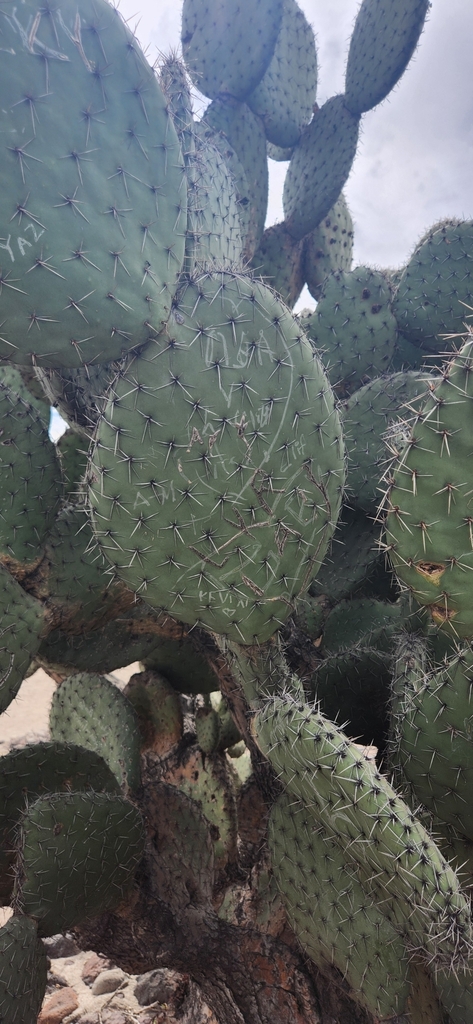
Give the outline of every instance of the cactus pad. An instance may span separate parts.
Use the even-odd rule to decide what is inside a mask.
[[[11,143],[5,146],[0,211],[4,237],[1,243],[0,357],[21,364],[77,367],[90,362],[107,362],[147,340],[150,320],[158,326],[167,318],[183,260],[186,213],[186,186],[178,139],[154,73],[117,10],[103,0],[82,0],[79,14],[74,0],[64,0],[48,13],[34,0],[30,0],[14,10],[1,13],[0,42],[3,55],[0,82],[2,97],[1,132]],[[155,227],[159,206],[159,232]]]
[[[223,273],[202,275],[182,290],[173,321],[121,377],[99,429],[91,462],[90,498],[95,529],[101,546],[123,580],[153,607],[164,608],[186,623],[200,623],[245,643],[268,638],[289,614],[295,597],[308,586],[323,559],[338,513],[344,472],[341,434],[333,397],[320,365],[291,313],[267,287],[235,274]],[[159,395],[159,421],[155,413]]]
[[[409,990],[407,958],[402,940],[379,908],[372,901],[370,893],[364,889],[345,853],[320,827],[315,815],[291,795],[285,793],[278,797],[271,811],[268,836],[273,869],[289,922],[304,950],[317,965],[333,964],[340,970],[356,998],[378,1019],[403,1012]]]
[[[290,162],[284,185],[283,201],[285,217],[288,229],[296,241],[316,228],[334,205],[348,177],[357,147],[360,118],[350,113],[344,104],[344,96],[335,96],[328,100],[315,114],[311,122],[304,130]]]
[[[252,91],[263,76],[274,52],[282,16],[283,0],[259,0],[256,5],[250,0],[219,0],[209,5],[201,0],[183,0],[181,36],[184,59],[193,82],[200,91],[212,99],[223,93],[242,100]]]
[[[29,918],[21,915],[11,917],[0,930],[0,996],[1,1018],[6,1024],[36,1024],[45,992],[47,980],[47,956],[42,942],[38,937],[37,924]]]
[[[394,5],[388,0],[363,0],[358,12],[350,44],[346,68],[345,101],[348,108],[355,114],[361,114],[371,109],[385,98],[402,75],[416,47],[430,5],[429,0],[398,0]]]
[[[295,0],[284,0],[282,18],[272,59],[262,79],[247,99],[248,106],[263,120],[266,137],[270,143],[279,147],[288,148],[295,146],[303,128],[311,119],[317,91],[317,55],[313,31],[304,14]]]
[[[32,661],[40,647],[42,634],[45,630],[45,611],[40,602],[27,593],[22,588],[3,566],[0,566],[0,578],[1,590],[0,609],[2,625],[0,643],[0,713],[6,709],[16,695]]]
[[[116,907],[129,891],[136,868],[144,852],[144,830],[140,813],[125,798],[110,794],[69,793],[44,795],[30,805],[21,820],[15,899],[15,903],[30,917],[38,921],[39,933],[43,936],[54,935],[106,910]]]
[[[52,738],[59,741],[77,743],[89,750],[96,751],[111,769],[121,785],[134,789],[140,784],[140,747],[137,717],[132,706],[115,685],[102,676],[86,673],[80,673],[68,677],[53,694],[50,713],[50,729]]]

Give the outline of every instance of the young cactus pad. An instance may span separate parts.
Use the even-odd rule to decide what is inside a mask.
[[[101,755],[120,783],[132,790],[140,784],[140,742],[137,716],[131,704],[116,686],[103,676],[85,672],[69,676],[54,693],[50,711],[50,729],[52,739],[65,742],[75,742]]]
[[[333,395],[323,370],[294,317],[269,289],[237,273],[204,273],[183,288],[166,329],[131,364],[116,385],[98,430],[91,460],[90,502],[99,543],[122,579],[154,607],[163,608],[188,624],[200,623],[243,643],[267,640],[290,613],[296,596],[308,586],[323,558],[337,519],[344,478],[343,443]]]
[[[85,362],[107,362],[148,339],[150,319],[157,326],[168,316],[184,255],[186,215],[186,188],[183,162],[176,133],[155,75],[117,10],[103,0],[81,0],[80,14],[74,0],[62,0],[51,9],[31,0],[1,12],[0,128],[5,144],[2,154],[2,188],[0,198],[1,242],[0,357],[24,364],[34,362],[48,366],[79,366]]]

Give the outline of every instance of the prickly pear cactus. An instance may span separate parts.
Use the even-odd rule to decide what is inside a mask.
[[[321,564],[337,518],[344,481],[344,456],[339,420],[330,386],[296,320],[271,290],[236,273],[201,274],[181,289],[171,322],[139,358],[133,360],[110,394],[110,403],[99,426],[91,459],[90,502],[98,542],[122,579],[156,608],[163,608],[192,625],[198,623],[247,643],[266,640],[288,616],[298,594],[306,589]],[[155,416],[155,403],[160,398],[159,422]]]
[[[0,761],[0,899],[14,914],[0,930],[0,1019],[7,1024],[35,1024],[45,989],[46,963],[40,937],[71,927],[84,949],[97,949],[134,974],[173,968],[215,1022],[255,1024],[381,1024],[473,1024],[469,973],[473,964],[471,782],[472,592],[471,337],[456,340],[471,298],[471,221],[449,220],[432,226],[402,269],[351,268],[354,226],[342,190],[355,156],[362,115],[385,98],[408,64],[423,28],[428,0],[362,0],[348,50],[344,92],[316,106],[317,56],[313,31],[295,0],[183,0],[182,50],[151,67],[117,11],[103,0],[60,0],[52,9],[27,1],[0,11],[2,166],[0,262],[0,470],[0,711],[8,710],[26,675],[42,665],[58,684],[50,709],[50,738],[9,752]],[[267,225],[268,159],[288,162],[281,224]],[[69,427],[56,449],[48,436],[49,405],[59,408]],[[290,311],[306,283],[318,306],[298,317]],[[112,671],[138,661],[124,692]],[[194,110],[191,83],[211,101],[202,114]]]

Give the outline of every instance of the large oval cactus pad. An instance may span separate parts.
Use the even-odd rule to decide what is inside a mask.
[[[1,11],[0,28],[2,109],[0,113],[2,184],[0,199],[0,319],[1,323],[0,357],[25,365],[32,361],[51,366],[79,366],[84,362],[106,362],[148,339],[148,321],[159,324],[167,317],[183,259],[186,216],[186,191],[180,146],[155,75],[117,11],[103,0],[82,0],[79,11],[73,0],[63,0],[50,11],[32,0]]]
[[[182,291],[172,322],[130,366],[116,385],[99,428],[92,457],[90,498],[94,523],[100,544],[122,579],[154,607],[162,607],[186,623],[200,623],[246,643],[268,638],[290,614],[294,598],[316,574],[334,528],[344,479],[343,444],[332,392],[318,359],[291,313],[267,287],[234,273],[205,274]]]

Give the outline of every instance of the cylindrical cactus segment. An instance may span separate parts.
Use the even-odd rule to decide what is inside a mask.
[[[446,862],[429,834],[380,772],[364,759],[359,750],[334,723],[327,719],[315,708],[288,697],[269,697],[252,722],[253,734],[261,750],[270,761],[287,791],[312,810],[328,835],[344,846],[347,859],[362,870],[378,900],[385,900],[385,912],[404,936],[408,948],[422,951],[424,957],[439,967],[465,966],[471,956],[473,933],[468,897],[461,890],[457,876]]]
[[[118,383],[98,431],[91,462],[90,499],[97,538],[121,577],[153,607],[164,608],[187,624],[200,623],[243,643],[267,639],[289,615],[296,596],[307,588],[323,558],[338,515],[344,479],[343,443],[333,396],[324,373],[296,319],[267,287],[235,273],[210,273],[197,278],[184,289],[166,330],[133,362]]]
[[[409,991],[408,976],[408,961],[403,941],[357,877],[356,869],[347,860],[345,851],[321,827],[317,816],[290,793],[282,793],[271,809],[268,838],[273,872],[284,903],[289,923],[306,953],[322,970],[324,963],[333,964],[339,969],[350,986],[354,997],[377,1018],[386,1018],[404,1011]]]

